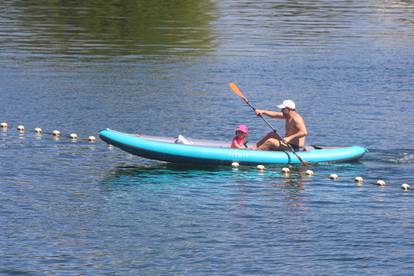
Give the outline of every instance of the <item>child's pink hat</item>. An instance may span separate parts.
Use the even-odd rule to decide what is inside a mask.
[[[238,126],[236,130],[236,131],[240,131],[246,134],[248,134],[248,129],[246,125],[242,124]]]

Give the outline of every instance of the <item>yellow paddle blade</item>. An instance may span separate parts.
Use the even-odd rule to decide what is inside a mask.
[[[229,83],[229,85],[233,92],[240,97],[245,101],[247,102],[248,101],[247,99],[240,90],[235,83]]]

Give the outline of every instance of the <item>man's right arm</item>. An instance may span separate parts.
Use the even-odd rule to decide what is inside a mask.
[[[284,117],[282,112],[269,111],[269,110],[256,109],[255,112],[256,110],[256,115],[258,116],[263,115],[270,116],[268,117],[274,118],[283,119]]]

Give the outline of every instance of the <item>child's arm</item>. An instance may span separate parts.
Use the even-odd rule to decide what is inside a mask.
[[[244,149],[247,147],[243,144],[239,144],[236,140],[235,145],[238,146],[236,147],[240,149]]]

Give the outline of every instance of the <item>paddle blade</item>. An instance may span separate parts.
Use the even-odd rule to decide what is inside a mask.
[[[248,100],[243,94],[240,90],[235,83],[229,83],[229,85],[233,92],[240,97],[246,102],[248,102]]]

